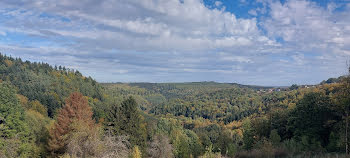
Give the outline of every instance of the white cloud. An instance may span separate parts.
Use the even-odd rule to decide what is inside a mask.
[[[219,59],[225,61],[230,61],[242,63],[253,63],[253,62],[249,57],[245,56],[239,56],[230,54],[230,53],[221,52],[219,53],[220,57]]]
[[[0,35],[7,36],[13,34],[20,34],[25,36],[22,43],[9,44],[0,40],[0,51],[9,52],[15,55],[41,59],[56,64],[68,65],[73,68],[78,68],[90,75],[94,75],[100,81],[128,81],[139,81],[143,78],[147,81],[157,81],[210,80],[220,77],[233,82],[237,78],[237,82],[257,84],[267,84],[268,79],[261,79],[258,83],[257,78],[268,77],[271,84],[290,84],[295,78],[288,78],[292,76],[298,76],[308,82],[322,80],[331,73],[333,75],[340,74],[340,70],[334,71],[329,68],[341,67],[339,61],[350,54],[350,7],[337,11],[340,6],[336,3],[330,3],[325,7],[321,7],[316,3],[304,0],[287,1],[283,4],[277,1],[259,0],[262,5],[258,8],[253,8],[246,13],[252,15],[257,18],[239,18],[234,14],[224,9],[225,5],[220,1],[214,1],[215,8],[207,8],[202,0],[186,0],[182,2],[178,0],[103,0],[99,1],[93,0],[76,1],[60,0],[16,1],[8,0],[1,0],[0,5]],[[44,44],[30,40],[33,38],[47,42]],[[313,81],[306,77],[312,70]],[[301,71],[301,67],[311,67]],[[49,56],[55,56],[54,60]],[[244,1],[244,5],[249,3]]]
[[[292,59],[293,58],[295,63],[298,65],[304,65],[304,59],[305,59],[303,54],[299,54],[301,53],[294,55],[292,55]]]
[[[249,14],[255,16],[257,16],[257,11],[254,9],[252,9],[248,11]]]
[[[133,39],[135,43],[142,43],[133,46],[143,49],[148,47],[151,50],[157,50],[162,46],[164,50],[182,49],[187,50],[189,46],[192,50],[215,49],[217,48],[216,42],[230,38],[243,39],[248,36],[262,36],[257,26],[255,19],[237,19],[234,14],[220,10],[206,8],[204,4],[199,0],[187,0],[182,3],[177,0],[164,1],[160,0],[155,1],[147,0],[142,1],[133,1],[121,3],[116,3],[119,1],[105,1],[97,2],[93,1],[84,3],[79,3],[67,1],[55,1],[56,5],[52,5],[54,2],[43,1],[32,3],[22,3],[23,8],[30,9],[39,12],[36,14],[25,14],[16,10],[9,13],[16,18],[13,21],[21,19],[23,24],[33,22],[38,22],[37,25],[43,25],[41,29],[50,30],[53,32],[61,32],[63,36],[69,36],[64,32],[83,32],[78,35],[75,33],[69,33],[69,35],[74,35],[79,38],[92,34],[98,34],[99,37],[105,36],[109,39],[108,35],[114,35],[113,41],[123,43],[123,40]],[[59,26],[63,26],[67,25],[72,28],[69,30],[58,27],[45,24],[42,18],[37,17],[40,12],[46,12],[66,17],[74,21],[74,25],[62,22],[56,19],[50,19],[51,23],[55,23]],[[247,41],[238,41],[231,46],[237,46],[241,43],[245,46]],[[28,31],[34,31],[38,29],[25,27],[21,29]],[[13,6],[8,3],[4,3],[3,6]],[[111,33],[105,35],[106,29]],[[121,39],[116,36],[126,36]],[[186,41],[187,45],[180,41]],[[144,42],[145,39],[151,42]],[[116,8],[110,6],[117,6]],[[91,37],[96,38],[96,36]]]
[[[216,7],[220,7],[222,4],[222,2],[220,1],[215,1],[215,5]]]
[[[328,9],[324,9],[313,2],[297,0],[299,1],[288,1],[284,4],[277,2],[271,2],[270,6],[271,10],[270,14],[272,18],[268,18],[263,24],[267,30],[270,37],[280,37],[289,44],[297,45],[295,49],[300,49],[309,51],[317,49],[320,53],[325,53],[330,51],[329,49],[337,48],[346,49],[345,45],[349,45],[350,43],[345,44],[344,41],[350,37],[350,32],[346,29],[350,24],[350,19],[343,15],[346,13],[350,14],[350,11],[346,10],[341,13],[333,11],[336,6],[332,3],[328,4]]]

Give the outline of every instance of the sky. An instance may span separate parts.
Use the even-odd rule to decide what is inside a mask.
[[[287,86],[293,84],[316,84],[326,79],[346,74],[346,61],[350,59],[350,0],[213,0],[53,0],[0,0],[0,52],[13,57],[19,57],[25,60],[46,62],[52,65],[61,65],[78,70],[84,75],[93,77],[100,82],[177,82],[210,81],[271,86]]]

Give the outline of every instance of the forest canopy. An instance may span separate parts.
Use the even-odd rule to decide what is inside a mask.
[[[229,83],[203,82],[173,83],[99,83],[90,77],[85,77],[77,70],[70,69],[60,66],[52,66],[46,63],[24,61],[0,54],[0,157],[140,157],[181,158],[200,157],[204,158],[221,157],[275,157],[346,156],[348,152],[348,132],[350,96],[350,76],[345,76],[326,80],[317,85],[294,85],[290,87],[267,87],[251,86]]]

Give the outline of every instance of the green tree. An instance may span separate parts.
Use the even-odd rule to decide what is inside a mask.
[[[48,154],[46,150],[48,142],[49,135],[49,131],[48,128],[50,124],[50,122],[52,122],[49,118],[44,116],[40,113],[36,111],[32,110],[28,110],[27,112],[26,110],[26,121],[31,131],[32,136],[33,136],[35,141],[35,145],[38,147],[38,151],[42,157],[47,157],[47,153]]]
[[[271,131],[270,136],[270,140],[272,143],[272,145],[276,147],[280,144],[281,138],[276,129],[272,130]]]
[[[230,144],[231,146],[233,142],[230,131],[228,130],[223,130],[220,134],[218,138],[217,146],[218,146],[221,152],[221,154],[225,155],[229,152]]]
[[[345,151],[348,155],[349,153],[349,132],[348,128],[349,124],[350,104],[350,65],[348,68],[348,74],[343,78],[339,87],[338,88],[334,98],[335,98],[336,105],[335,103],[335,109],[337,112],[337,114],[341,116],[344,121],[344,126],[345,130],[344,135],[345,133]]]
[[[294,90],[298,89],[298,85],[294,84],[290,87],[289,88],[290,90]]]
[[[312,142],[316,140],[321,142],[322,146],[327,145],[330,132],[331,132],[331,126],[327,126],[326,123],[334,118],[334,114],[330,108],[332,104],[329,97],[324,94],[320,92],[312,92],[305,95],[303,99],[298,102],[295,109],[290,113],[290,118],[288,122],[290,128],[293,132],[295,137],[297,137],[300,141],[303,136],[305,140]]]
[[[30,104],[30,109],[34,110],[40,113],[44,116],[45,116],[49,115],[47,114],[47,110],[46,107],[43,106],[39,101],[35,100],[36,101],[31,101]]]
[[[8,84],[4,83],[0,83],[0,155],[4,155],[7,157],[27,157],[34,156],[34,144],[33,146],[34,141],[29,128],[26,122],[25,117],[24,110],[20,104],[17,98],[16,93],[13,87]]]
[[[251,127],[251,124],[249,119],[246,119],[243,123],[243,137],[244,149],[248,150],[252,149],[254,142],[254,135],[253,131]]]
[[[130,140],[129,140],[131,144],[140,146],[143,150],[144,146],[145,148],[146,136],[147,138],[145,124],[138,108],[138,106],[136,102],[133,98],[134,97],[129,97],[129,98],[123,101],[120,106],[114,105],[116,106],[112,106],[106,118],[108,129],[112,131],[113,134],[118,135],[128,135],[130,136]]]
[[[211,145],[207,147],[206,151],[203,156],[199,157],[202,158],[221,158],[221,154],[219,153],[214,153],[213,150],[213,146]]]
[[[185,133],[188,138],[188,142],[190,151],[192,156],[195,157],[199,157],[197,156],[201,155],[204,150],[201,143],[200,142],[200,141],[198,137],[193,131],[185,129]]]
[[[269,120],[265,117],[258,117],[251,120],[251,127],[254,133],[254,135],[258,138],[256,139],[268,138],[270,133],[270,124]]]

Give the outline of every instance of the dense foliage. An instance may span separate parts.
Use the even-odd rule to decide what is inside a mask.
[[[85,96],[100,100],[102,99],[102,93],[101,86],[95,81],[90,77],[85,77],[78,71],[67,69],[65,67],[57,66],[53,67],[45,63],[31,62],[27,61],[23,62],[20,58],[16,59],[9,57],[4,56],[0,54],[0,80],[9,82],[17,88],[18,93],[26,97],[30,100],[38,100],[42,104],[47,106],[49,116],[52,117],[55,115],[57,109],[61,107],[64,103],[64,99],[69,96],[70,93],[77,92],[81,92]]]
[[[207,158],[218,157],[310,157],[314,155],[320,156],[346,156],[348,140],[348,123],[350,107],[350,75],[327,80],[318,85],[296,85],[282,88],[247,86],[237,84],[206,82],[180,83],[112,83],[100,84],[89,77],[85,77],[77,71],[67,69],[63,67],[53,67],[44,63],[33,63],[0,55],[0,157],[138,157],[182,158],[199,157]]]
[[[34,145],[33,139],[30,132],[28,125],[25,120],[24,110],[21,106],[16,96],[15,92],[11,86],[5,83],[0,83],[0,142],[0,155],[4,155],[8,157],[26,157],[30,155],[35,149],[30,146]]]

